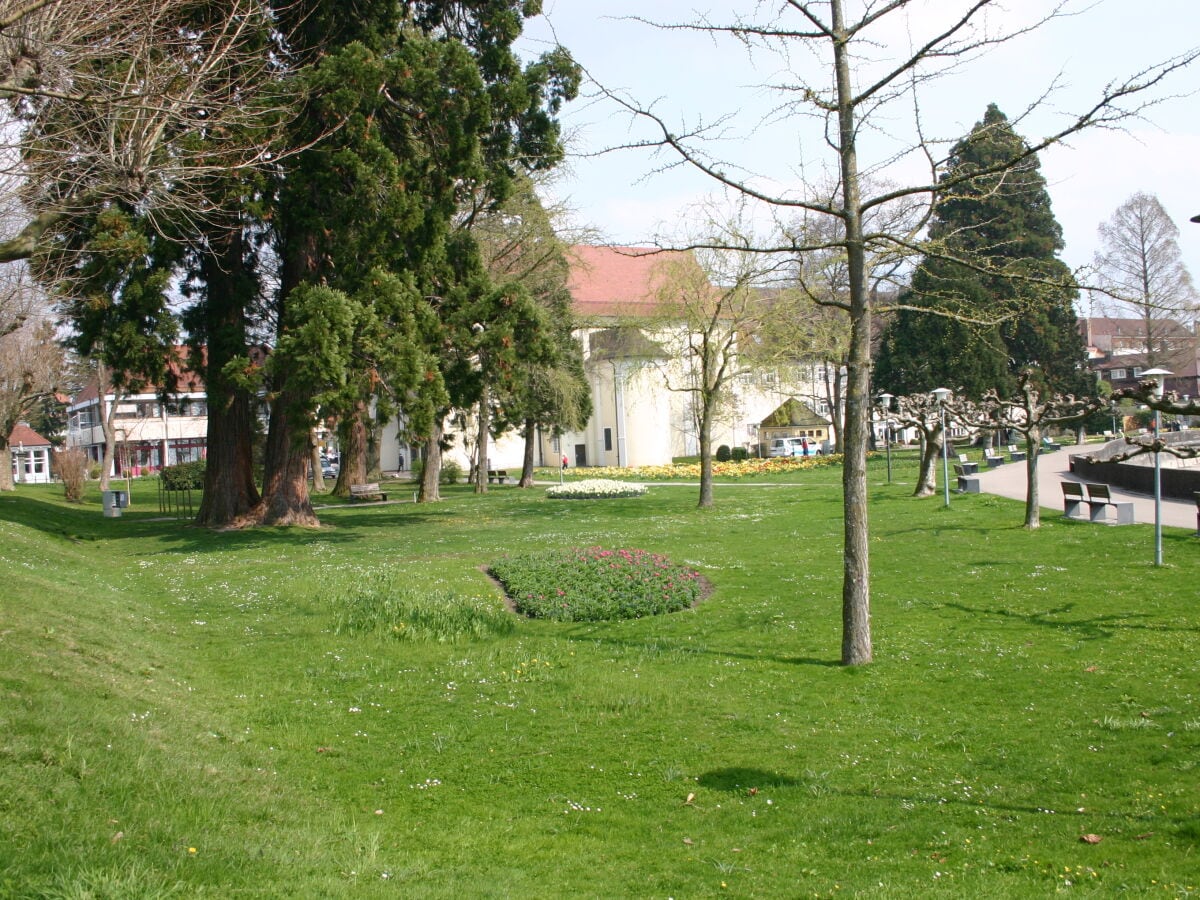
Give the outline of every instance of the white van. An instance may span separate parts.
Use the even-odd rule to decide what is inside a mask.
[[[774,439],[769,450],[769,457],[805,456],[804,443],[805,439],[798,437],[791,438],[780,438]],[[821,446],[814,439],[807,439],[807,455],[821,455]]]

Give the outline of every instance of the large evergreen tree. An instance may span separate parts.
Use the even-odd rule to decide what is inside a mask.
[[[1015,388],[1017,373],[1035,365],[1046,389],[1058,392],[1082,392],[1088,385],[1083,370],[1085,355],[1073,305],[1076,295],[1069,270],[1058,256],[1064,245],[1037,158],[994,103],[966,137],[954,146],[941,182],[954,186],[938,194],[929,231],[927,252],[882,340],[875,371],[875,384],[896,394],[920,393],[943,385],[977,398],[991,388],[1006,394]],[[1017,166],[996,172],[1002,161],[1022,157]]]
[[[414,419],[428,419],[422,408],[443,395],[443,366],[427,364],[441,351],[468,346],[463,323],[489,319],[479,304],[491,297],[496,311],[512,307],[503,294],[489,290],[476,252],[450,228],[465,199],[486,184],[495,199],[503,199],[515,166],[549,165],[561,156],[554,113],[563,98],[573,93],[579,76],[569,57],[558,51],[523,69],[511,49],[525,15],[536,14],[538,5],[507,0],[358,4],[352,16],[333,0],[286,1],[279,6],[280,21],[291,26],[293,52],[301,67],[308,101],[295,126],[294,144],[311,146],[287,162],[275,219],[282,273],[276,318],[280,332],[270,365],[272,409],[259,520],[269,523],[315,523],[307,495],[305,438],[320,394],[344,404],[355,385],[386,383],[412,403]],[[425,341],[424,352],[406,355],[411,364],[395,372],[379,371],[382,356],[359,352],[372,346],[381,314],[410,324],[411,339]],[[321,308],[342,307],[335,319],[347,327],[328,332],[325,345],[287,339],[314,310],[306,301],[299,316],[292,297],[308,298],[311,287],[320,287]],[[310,376],[340,358],[347,368],[328,368],[329,380],[318,385]],[[380,270],[399,276],[380,293]],[[432,325],[422,308],[432,309],[443,328]],[[416,380],[407,385],[396,383],[405,371]],[[351,409],[356,416],[366,412],[361,403]],[[333,346],[338,333],[348,345]]]

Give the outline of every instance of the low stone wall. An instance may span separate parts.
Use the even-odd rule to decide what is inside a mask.
[[[1118,439],[1087,455],[1071,455],[1070,460],[1071,472],[1085,480],[1109,484],[1139,493],[1153,494],[1154,470],[1150,453],[1138,458],[1139,462],[1108,462],[1103,458],[1128,450],[1128,445]],[[1200,490],[1200,467],[1195,460],[1190,460],[1180,467],[1177,460],[1168,454],[1163,454],[1160,470],[1162,495],[1191,501]],[[1169,443],[1189,443],[1200,439],[1200,431],[1194,430],[1164,435]]]

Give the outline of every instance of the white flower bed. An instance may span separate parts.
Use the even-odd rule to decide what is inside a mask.
[[[645,485],[608,479],[586,479],[580,481],[551,486],[547,490],[547,497],[551,499],[597,499],[642,496],[648,491]]]

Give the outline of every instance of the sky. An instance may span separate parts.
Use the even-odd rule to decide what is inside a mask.
[[[755,0],[733,0],[721,6],[679,0],[544,0],[543,15],[528,24],[521,48],[528,54],[539,52],[557,39],[589,74],[581,98],[566,106],[561,116],[571,149],[566,170],[549,191],[571,209],[575,224],[595,229],[597,241],[640,245],[680,234],[681,224],[696,220],[695,204],[718,195],[713,181],[670,164],[673,158],[643,150],[603,151],[647,137],[650,132],[596,87],[650,106],[680,134],[699,125],[717,126],[708,149],[731,172],[745,172],[754,184],[778,193],[827,179],[837,161],[811,121],[780,111],[780,93],[767,86],[807,71],[822,87],[829,79],[820,59],[802,50],[785,59],[687,30],[664,30],[630,19],[636,15],[662,23],[729,22],[730,10],[754,11]],[[941,141],[942,151],[969,131],[993,101],[1006,113],[1018,132],[1031,141],[1058,130],[1073,114],[1089,107],[1107,83],[1119,81],[1200,45],[1200,2],[1192,0],[1068,0],[1066,16],[988,52],[920,88],[922,133]],[[1163,101],[1121,130],[1091,130],[1040,154],[1042,168],[1066,245],[1061,257],[1073,268],[1089,264],[1099,246],[1097,227],[1137,191],[1155,194],[1180,229],[1179,245],[1190,272],[1200,282],[1200,225],[1187,221],[1200,212],[1200,66],[1199,61],[1172,76],[1154,95]],[[882,109],[876,130],[865,137],[860,161],[895,183],[915,183],[927,170],[911,155],[884,166],[898,148],[910,145],[914,117],[911,100]],[[893,17],[872,35],[880,62],[922,38],[967,4],[960,0],[914,0],[905,21]],[[1026,25],[1053,5],[1047,0],[1003,0],[988,24],[995,29]],[[860,77],[871,71],[871,61],[863,61]]]

